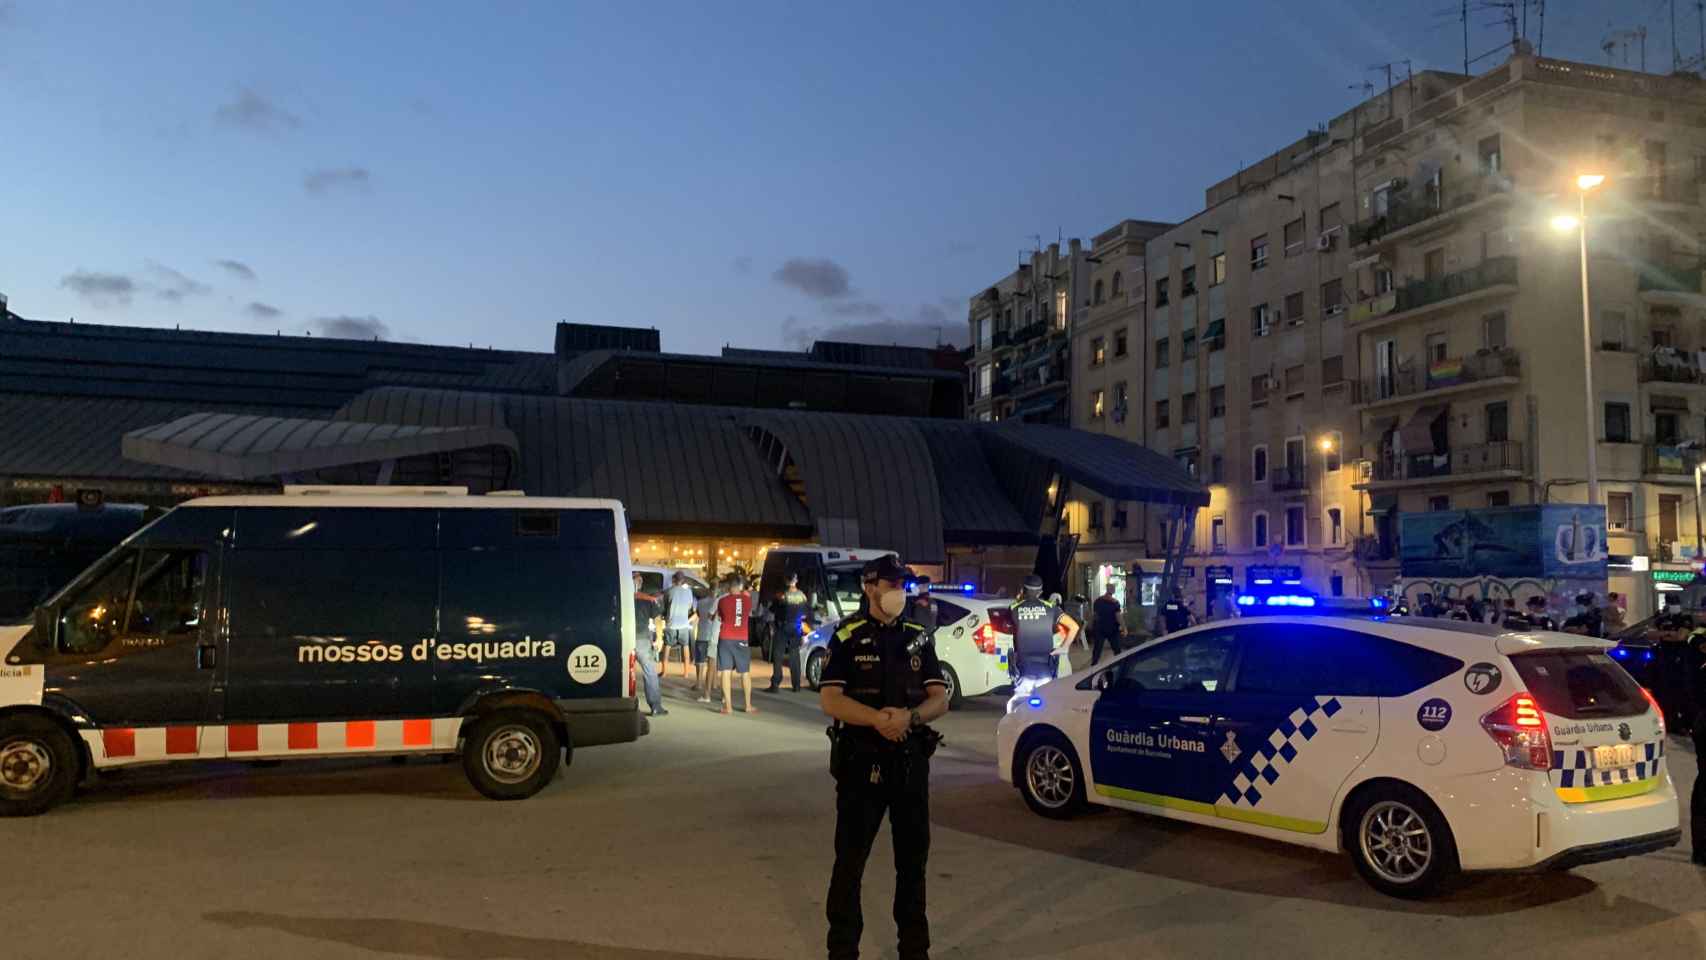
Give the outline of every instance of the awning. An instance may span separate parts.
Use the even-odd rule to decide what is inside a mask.
[[[518,455],[519,446],[513,432],[502,426],[429,426],[356,422],[223,413],[197,413],[129,432],[122,437],[122,454],[129,459],[227,479],[248,479],[283,476],[355,463],[364,463],[496,446]]]
[[[1225,326],[1225,319],[1213,319],[1204,330],[1201,337],[1205,340],[1210,340],[1224,336]]]
[[[1442,404],[1431,404],[1420,407],[1404,424],[1398,433],[1405,453],[1426,453],[1434,450],[1434,443],[1432,435],[1432,424],[1445,411],[1446,406]]]
[[[1398,415],[1390,415],[1371,418],[1365,431],[1365,435],[1378,441],[1397,426],[1399,419]]]
[[[1655,394],[1650,397],[1650,409],[1656,411],[1662,410],[1687,412],[1689,408],[1688,400],[1684,397],[1659,394]]]
[[[1197,507],[1208,506],[1208,492],[1183,466],[1160,452],[1112,436],[1059,427],[1002,422],[982,434],[989,443],[986,450],[997,473],[1020,474],[1041,464],[1073,483],[1114,499]],[[1025,503],[1027,515],[1039,515],[1043,503]]]
[[[1366,512],[1370,515],[1378,515],[1391,513],[1396,511],[1398,504],[1398,495],[1394,491],[1384,493],[1374,493],[1370,495],[1370,506]]]

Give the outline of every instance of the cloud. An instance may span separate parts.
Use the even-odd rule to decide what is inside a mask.
[[[210,287],[174,269],[150,260],[147,265],[149,270],[159,280],[152,285],[156,296],[170,303],[179,303],[188,297],[202,295],[210,292]]]
[[[371,175],[369,169],[362,167],[346,167],[342,168],[326,168],[310,171],[305,175],[303,183],[305,189],[311,193],[322,194],[335,189],[349,189],[359,192],[367,192],[371,186]]]
[[[784,344],[797,349],[809,349],[812,343],[819,340],[922,347],[935,347],[940,344],[963,345],[969,337],[965,324],[953,322],[949,313],[937,304],[922,304],[903,316],[892,315],[879,305],[857,301],[844,305],[833,305],[825,311],[833,316],[858,316],[866,319],[810,324],[793,315],[784,320],[781,331]],[[859,307],[853,311],[839,310],[840,307]]]
[[[272,320],[281,316],[283,312],[280,308],[258,301],[252,301],[246,306],[245,310],[250,317],[259,320]]]
[[[71,291],[96,306],[122,305],[128,307],[139,287],[137,282],[129,275],[92,271],[78,270],[63,277],[60,286]]]
[[[737,257],[732,261],[731,268],[736,275],[745,276],[751,273],[754,262],[752,257],[743,255]]]
[[[240,90],[235,99],[216,108],[214,115],[215,123],[224,127],[263,132],[270,132],[287,129],[295,129],[301,125],[300,118],[252,89],[245,87]]]
[[[817,299],[835,299],[847,296],[851,292],[850,277],[845,268],[829,259],[790,258],[772,275],[775,281]]]
[[[389,327],[373,315],[361,316],[345,315],[318,317],[312,321],[313,328],[322,336],[345,339],[384,340],[389,339]]]
[[[257,277],[255,271],[244,262],[228,259],[213,260],[213,264],[223,269],[239,280],[254,281]]]

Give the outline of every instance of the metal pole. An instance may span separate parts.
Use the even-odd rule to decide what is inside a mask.
[[[1592,371],[1591,312],[1590,308],[1587,245],[1587,221],[1585,209],[1586,190],[1580,190],[1579,195],[1580,203],[1579,242],[1582,297],[1582,328],[1584,364],[1584,399],[1586,415],[1587,449],[1586,470],[1588,485],[1588,502],[1594,506],[1601,503],[1597,470],[1597,422]]]
[[[1694,507],[1696,534],[1696,560],[1700,560],[1702,547],[1706,541],[1702,536],[1702,516],[1701,505],[1702,481],[1702,465],[1697,464],[1694,470],[1694,480],[1696,491]]]

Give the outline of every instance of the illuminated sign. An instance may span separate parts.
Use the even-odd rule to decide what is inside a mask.
[[[1650,570],[1651,576],[1655,583],[1691,584],[1695,582],[1697,574],[1691,570]]]

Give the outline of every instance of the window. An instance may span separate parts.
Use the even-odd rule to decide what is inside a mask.
[[[945,599],[933,598],[936,609],[936,620],[938,628],[944,628],[961,621],[972,614],[968,609]]]
[[[1330,385],[1342,382],[1344,378],[1343,369],[1343,355],[1322,358],[1322,379],[1323,385]]]
[[[1169,288],[1170,278],[1163,277],[1155,280],[1155,307],[1166,306],[1170,302],[1169,297]]]
[[[1607,526],[1609,530],[1622,531],[1630,529],[1630,524],[1632,513],[1632,494],[1627,492],[1612,492],[1607,494]]]
[[[1123,419],[1128,403],[1128,390],[1126,381],[1115,382],[1113,406],[1117,416]]]
[[[1197,354],[1197,332],[1193,330],[1188,330],[1181,333],[1181,349],[1180,354],[1181,360],[1187,360],[1195,358]]]
[[[1288,397],[1300,395],[1304,392],[1304,365],[1298,364],[1287,367],[1285,371],[1285,387]]]
[[[1304,322],[1304,298],[1302,292],[1294,292],[1286,296],[1284,302],[1284,318],[1290,325],[1296,325]]]
[[[1112,276],[1110,294],[1110,298],[1117,298],[1121,296],[1123,291],[1122,286],[1122,275],[1120,271],[1116,270]]]
[[[1499,401],[1486,404],[1484,409],[1485,415],[1485,438],[1488,443],[1508,441],[1508,404],[1504,401]]]
[[[1057,328],[1065,330],[1069,316],[1069,303],[1068,292],[1064,289],[1057,289],[1056,294],[1055,311]]]
[[[1210,387],[1209,401],[1210,408],[1209,415],[1210,419],[1224,418],[1226,411],[1226,395],[1224,385]]]
[[[1285,255],[1289,257],[1300,253],[1304,250],[1305,221],[1302,216],[1285,225],[1283,230]]]
[[[1034,313],[1032,307],[1026,307],[1024,313],[1024,324],[1026,328],[1028,328],[1033,325],[1034,317]]]
[[[1672,494],[1659,494],[1658,499],[1658,538],[1661,543],[1672,543],[1678,541],[1678,512],[1682,497]]]
[[[1259,404],[1267,402],[1267,394],[1270,378],[1264,374],[1257,374],[1251,378],[1251,404]]]
[[[1394,279],[1392,269],[1384,267],[1376,267],[1374,274],[1376,295],[1380,295],[1394,291]]]
[[[1673,332],[1668,326],[1653,326],[1650,331],[1651,344],[1655,348],[1673,347],[1674,343]]]
[[[1497,490],[1491,491],[1486,494],[1487,507],[1509,507],[1511,500],[1509,490]]]
[[[1194,634],[1188,637],[1146,648],[1144,652],[1123,659],[1102,675],[1105,692],[1116,695],[1155,692],[1215,693],[1223,690],[1235,643],[1235,633],[1225,629],[1213,632]]]
[[[84,655],[102,652],[116,639],[148,638],[163,643],[191,638],[199,632],[208,554],[193,550],[140,550],[123,552],[115,563],[64,603],[60,612],[60,647],[66,653]],[[159,644],[137,645],[138,649]]]
[[[1345,629],[1310,624],[1299,626],[1258,625],[1242,627],[1245,637],[1235,688],[1236,693],[1270,695],[1316,695],[1402,697],[1453,674],[1465,666],[1461,660],[1410,645]]]
[[[1256,337],[1265,337],[1271,333],[1271,323],[1269,305],[1264,303],[1252,306],[1251,319],[1252,335]]]
[[[1286,540],[1288,546],[1303,546],[1305,541],[1304,524],[1305,512],[1303,506],[1289,506],[1285,512]]]
[[[1128,352],[1128,338],[1127,331],[1123,328],[1116,331],[1114,337],[1114,353],[1115,357],[1125,357]]]
[[[1216,453],[1210,456],[1210,467],[1209,482],[1214,483],[1225,483],[1224,460],[1223,455]]]
[[[1268,544],[1268,514],[1262,510],[1252,514],[1252,546],[1256,548],[1266,548]]]
[[[1324,451],[1325,467],[1326,472],[1338,472],[1342,467],[1343,440],[1341,431],[1331,431],[1325,434],[1326,443]]]
[[[1167,428],[1170,424],[1170,401],[1164,399],[1155,401],[1154,408],[1154,424],[1156,428]]]
[[[1216,516],[1211,519],[1211,551],[1215,553],[1224,553],[1226,549],[1226,520],[1224,516]]]
[[[1169,338],[1164,337],[1155,341],[1155,367],[1159,369],[1168,367],[1170,362],[1169,358],[1170,348]]]
[[[1123,530],[1128,526],[1128,513],[1126,509],[1123,505],[1117,505],[1113,512],[1112,523],[1112,528]]]
[[[1430,365],[1445,362],[1449,357],[1449,345],[1446,333],[1434,333],[1427,336],[1425,342],[1425,358]]]
[[[977,318],[972,321],[973,333],[973,339],[980,351],[990,350],[992,345],[992,318]]]
[[[1176,462],[1193,478],[1198,477],[1198,453],[1194,450],[1185,452],[1175,455]]]
[[[1604,427],[1604,438],[1606,442],[1621,443],[1629,443],[1631,437],[1630,404],[1623,402],[1606,402],[1603,409]]]
[[[1260,270],[1266,266],[1268,257],[1268,236],[1264,234],[1253,239],[1251,245],[1251,264],[1252,270]]]
[[[1106,346],[1104,337],[1094,337],[1091,342],[1091,352],[1090,363],[1093,367],[1100,366],[1105,362],[1106,356]]]
[[[1225,346],[1225,318],[1221,317],[1211,321],[1204,335],[1209,353],[1221,351]]]
[[[1188,392],[1181,395],[1181,424],[1193,424],[1197,422],[1198,396],[1195,392]]]
[[[1330,507],[1326,509],[1327,545],[1336,547],[1344,545],[1343,510],[1339,507]]]
[[[1304,442],[1302,437],[1287,438],[1284,447],[1284,460],[1287,471],[1293,474],[1294,479],[1301,475],[1306,464]]]
[[[1335,597],[1342,597],[1344,594],[1344,580],[1341,573],[1336,571],[1331,575],[1330,582],[1331,595]]]
[[[1225,282],[1226,276],[1226,263],[1225,252],[1213,254],[1211,261],[1211,275],[1210,286],[1217,286]]]
[[[1370,194],[1370,206],[1375,217],[1383,217],[1387,215],[1390,209],[1393,190],[1391,181],[1375,188]]]
[[[1450,501],[1448,495],[1438,495],[1429,497],[1428,502],[1428,510],[1431,512],[1442,512],[1450,510]]]
[[[1502,169],[1502,158],[1500,134],[1493,134],[1480,140],[1478,146],[1478,158],[1479,168],[1482,173],[1499,173]]]
[[[1323,284],[1321,288],[1321,302],[1324,316],[1335,316],[1343,312],[1343,281],[1339,278],[1335,278]]]
[[[1090,414],[1092,419],[1101,419],[1105,413],[1105,391],[1101,389],[1091,390],[1090,399]]]
[[[1660,445],[1671,446],[1681,442],[1680,419],[1678,414],[1673,411],[1654,411],[1654,442]]]
[[[1435,280],[1440,278],[1444,275],[1445,257],[1445,248],[1437,248],[1424,254],[1423,263],[1424,278],[1428,280]]]
[[[1602,311],[1601,319],[1600,350],[1620,351],[1624,349],[1627,342],[1627,324],[1625,314],[1621,311]]]
[[[1320,209],[1319,219],[1320,227],[1323,234],[1329,233],[1342,227],[1343,223],[1339,202],[1334,202]]]
[[[992,395],[993,377],[993,367],[989,364],[983,364],[978,369],[977,391],[976,396],[986,398]]]
[[[1105,507],[1103,502],[1099,501],[1094,501],[1089,506],[1089,516],[1088,525],[1090,530],[1101,530],[1104,525],[1104,519]]]
[[[1267,449],[1266,445],[1257,445],[1252,450],[1252,479],[1254,483],[1263,483],[1267,481],[1268,474]]]
[[[1196,269],[1194,265],[1181,268],[1181,297],[1189,297],[1196,294]]]
[[[1102,279],[1098,279],[1094,282],[1093,291],[1093,304],[1099,305],[1104,302],[1104,287]]]
[[[1482,318],[1483,345],[1488,350],[1503,350],[1506,346],[1506,315],[1503,311],[1491,314]]]

